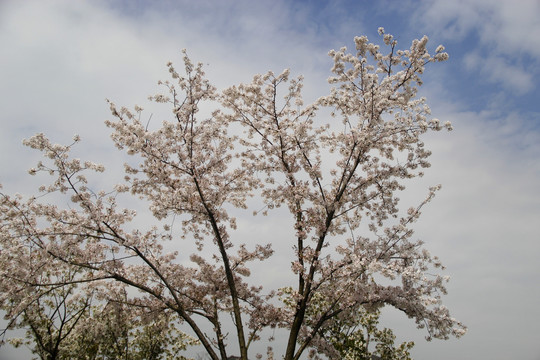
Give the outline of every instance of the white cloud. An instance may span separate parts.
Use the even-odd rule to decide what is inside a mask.
[[[478,37],[484,45],[495,47],[498,52],[510,55],[515,54],[529,54],[533,56],[540,56],[540,22],[538,22],[538,14],[540,14],[540,3],[535,0],[501,0],[497,1],[485,0],[457,0],[453,1],[439,0],[425,0],[417,8],[413,20],[423,24],[433,33],[445,39],[462,40],[472,31],[476,31]]]
[[[415,7],[416,11],[412,14],[413,22],[423,25],[430,30],[429,33],[445,39],[463,38],[469,31],[479,24],[483,14],[476,9],[472,2],[464,1],[442,1],[434,0],[432,1],[423,1],[422,4],[412,3],[411,7]]]
[[[513,1],[509,0],[501,1],[491,1],[485,0],[482,5],[489,9],[493,17],[493,21],[487,21],[482,23],[480,37],[489,44],[494,44],[499,52],[511,55],[529,54],[536,57],[540,56],[540,22],[537,20],[540,13],[540,2],[533,0],[527,0]]]
[[[426,0],[414,7],[411,23],[421,24],[427,32],[442,40],[452,43],[457,48],[461,44],[468,46],[470,52],[463,61],[468,68],[472,70],[471,74],[479,73],[489,82],[500,82],[520,94],[524,94],[536,88],[537,79],[540,74],[539,70],[540,48],[540,23],[537,18],[540,13],[540,2],[533,0],[523,0],[519,1],[509,0],[492,1],[488,0],[458,0],[454,1],[438,0]]]
[[[535,87],[533,74],[518,65],[510,64],[503,56],[495,57],[488,55],[483,56],[478,52],[472,52],[467,54],[463,60],[466,67],[470,72],[478,75],[491,83],[500,83],[511,91],[514,91],[520,94],[526,93],[530,91]]]

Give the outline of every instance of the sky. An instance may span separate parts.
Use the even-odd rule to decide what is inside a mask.
[[[378,42],[377,27],[395,35],[400,45],[408,49],[411,40],[428,34],[431,51],[443,43],[451,59],[427,68],[421,94],[426,97],[435,117],[452,123],[455,131],[428,136],[425,143],[433,152],[432,165],[424,178],[412,185],[402,200],[419,203],[430,185],[442,183],[442,189],[416,225],[416,236],[424,240],[428,249],[441,258],[451,279],[444,301],[453,315],[468,326],[468,332],[462,339],[423,341],[425,334],[404,317],[390,311],[383,316],[383,324],[393,328],[401,341],[414,340],[413,357],[418,360],[483,359],[505,359],[540,360],[540,260],[540,232],[540,113],[538,106],[540,71],[540,2],[536,0],[500,0],[300,1],[284,0],[258,1],[240,0],[236,1],[64,0],[1,0],[0,13],[0,180],[6,193],[31,193],[34,182],[25,172],[36,163],[40,155],[22,146],[22,140],[42,131],[58,143],[69,143],[74,134],[81,134],[80,153],[113,169],[120,166],[122,159],[115,151],[103,121],[111,118],[105,98],[129,107],[137,104],[145,108],[148,96],[158,91],[157,80],[167,79],[166,62],[180,64],[184,47],[193,60],[204,62],[208,78],[220,89],[250,80],[254,74],[290,68],[293,75],[305,75],[305,101],[325,95],[331,62],[326,52],[343,46],[354,47],[353,36],[365,35]],[[0,348],[0,359],[18,358],[20,351],[6,347]],[[270,272],[265,280],[272,284],[277,275]]]

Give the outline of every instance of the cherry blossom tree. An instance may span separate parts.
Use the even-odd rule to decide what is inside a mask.
[[[111,295],[129,289],[125,305],[157,311],[173,311],[204,348],[211,359],[227,359],[233,345],[246,360],[252,344],[260,339],[264,329],[283,328],[289,333],[283,359],[298,359],[308,348],[318,349],[320,334],[344,314],[391,305],[400,310],[426,330],[428,339],[464,335],[465,327],[451,316],[441,300],[447,278],[437,273],[443,267],[413,235],[412,226],[440,186],[430,188],[424,202],[400,212],[398,193],[405,189],[406,181],[422,175],[430,154],[421,139],[424,133],[452,127],[432,117],[426,101],[417,94],[426,65],[449,58],[440,45],[432,56],[427,49],[427,36],[413,41],[409,49],[399,51],[396,40],[382,29],[383,50],[364,36],[355,38],[356,54],[349,53],[346,48],[328,53],[333,61],[330,93],[305,106],[302,97],[303,77],[291,78],[289,71],[256,75],[250,84],[240,84],[218,92],[205,77],[202,66],[184,56],[184,74],[179,74],[171,62],[167,65],[172,80],[160,82],[165,91],[149,99],[171,109],[171,118],[152,130],[141,120],[142,108],[137,106],[132,110],[108,102],[114,119],[106,122],[116,146],[135,158],[125,166],[125,181],[106,191],[92,190],[86,174],[105,171],[102,165],[70,157],[70,150],[80,139],[76,136],[72,145],[56,145],[41,133],[25,141],[26,145],[43,152],[47,162],[40,162],[30,173],[48,172],[55,180],[40,189],[41,195],[28,198],[1,194],[1,229],[1,305],[18,298],[16,311],[8,312],[8,317],[19,313],[33,302],[34,289],[42,286],[40,275],[56,264],[77,268],[77,279],[67,280],[57,276],[51,285],[63,287],[75,283],[90,284]],[[295,225],[290,239],[274,239],[271,244],[259,244],[255,239],[243,244],[235,235],[237,222],[232,212],[263,202],[263,215],[271,215],[274,208],[285,207]],[[290,246],[294,254],[290,277],[280,289],[268,289],[249,281],[251,262],[269,259],[278,240],[280,246]],[[117,198],[131,194],[147,202],[156,225],[147,229],[137,226],[135,210],[120,208]],[[190,256],[191,264],[180,260],[186,254],[165,251],[165,244],[196,243],[198,251]],[[71,206],[63,208],[46,201],[47,196],[66,196]],[[294,306],[287,306],[277,301],[293,278],[296,286],[286,291]],[[227,334],[226,319],[231,316],[235,334]],[[331,110],[331,116],[324,119],[324,109]],[[325,298],[323,305],[315,299]]]

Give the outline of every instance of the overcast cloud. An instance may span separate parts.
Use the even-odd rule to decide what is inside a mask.
[[[425,342],[423,330],[416,330],[411,321],[394,312],[385,313],[385,325],[395,327],[401,340],[415,340],[414,358],[419,360],[506,359],[540,360],[540,285],[540,247],[538,226],[540,219],[540,113],[537,106],[540,63],[540,3],[534,0],[347,1],[318,2],[306,1],[103,1],[22,1],[0,1],[0,180],[6,192],[30,193],[32,181],[25,173],[37,160],[39,155],[21,145],[21,140],[43,131],[56,142],[67,143],[76,132],[84,139],[78,151],[91,159],[116,168],[123,161],[112,146],[104,120],[110,118],[105,98],[124,106],[146,105],[146,97],[157,90],[156,81],[167,77],[166,61],[181,63],[181,49],[186,48],[192,59],[205,63],[208,77],[219,88],[250,80],[255,73],[291,68],[292,74],[305,76],[307,101],[325,94],[331,64],[326,51],[346,45],[353,47],[353,36],[365,34],[374,41],[378,25],[387,28],[405,48],[413,38],[429,35],[432,50],[442,42],[452,57],[448,62],[428,68],[422,93],[427,97],[435,117],[452,122],[456,130],[448,134],[438,133],[425,140],[433,153],[431,170],[403,196],[405,208],[423,199],[428,186],[443,183],[443,188],[417,224],[416,236],[425,240],[429,250],[441,258],[452,278],[445,301],[454,316],[470,327],[467,335],[459,340]],[[15,358],[14,349],[0,348],[0,358]],[[278,273],[269,273],[261,280],[272,284]],[[266,222],[258,230],[275,226]],[[241,219],[248,227],[253,219]]]

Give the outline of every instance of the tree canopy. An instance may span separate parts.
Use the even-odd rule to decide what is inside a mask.
[[[251,345],[260,340],[264,329],[285,329],[289,335],[282,354],[285,360],[298,359],[307,350],[334,358],[346,351],[347,341],[338,337],[354,325],[373,326],[372,316],[385,305],[399,309],[427,331],[428,339],[464,335],[465,327],[453,318],[441,301],[447,278],[439,273],[442,265],[413,235],[412,226],[440,186],[430,188],[424,200],[404,212],[397,196],[407,181],[422,175],[431,154],[421,139],[425,133],[452,127],[432,117],[425,99],[417,95],[427,65],[449,58],[441,45],[430,55],[427,36],[413,41],[409,49],[399,50],[395,39],[380,28],[383,46],[370,43],[365,36],[355,38],[356,53],[343,48],[329,52],[333,62],[330,93],[305,106],[302,96],[303,78],[292,78],[289,70],[253,76],[253,81],[219,91],[206,79],[202,64],[195,64],[184,53],[182,73],[169,63],[170,80],[159,83],[165,91],[149,99],[171,109],[171,117],[153,130],[141,119],[144,110],[138,106],[131,110],[108,101],[113,119],[106,122],[116,147],[134,157],[125,167],[125,181],[106,190],[91,189],[86,173],[104,173],[104,166],[70,156],[71,149],[81,140],[77,135],[71,145],[57,145],[40,133],[23,143],[42,152],[45,158],[29,174],[48,173],[53,179],[34,196],[0,194],[0,305],[12,321],[26,314],[57,290],[96,294],[102,304],[119,299],[123,307],[175,317],[201,345],[212,360],[229,358],[232,346],[247,360]],[[255,213],[270,216],[274,208],[287,208],[294,225],[292,238],[260,243],[257,238],[237,239],[234,209],[246,209],[254,203]],[[251,263],[269,259],[275,245],[290,247],[295,258],[281,288],[271,289],[249,281]],[[154,218],[155,227],[137,226],[135,209],[120,208],[117,199],[128,194],[143,199]],[[199,251],[190,255],[191,264],[180,260],[182,243],[195,243]],[[227,334],[224,323],[231,317],[235,334]],[[376,334],[383,345],[392,337],[382,331]],[[47,199],[63,197],[64,208]],[[164,245],[175,244],[178,251],[165,252]],[[356,324],[343,323],[348,317],[357,320]]]

